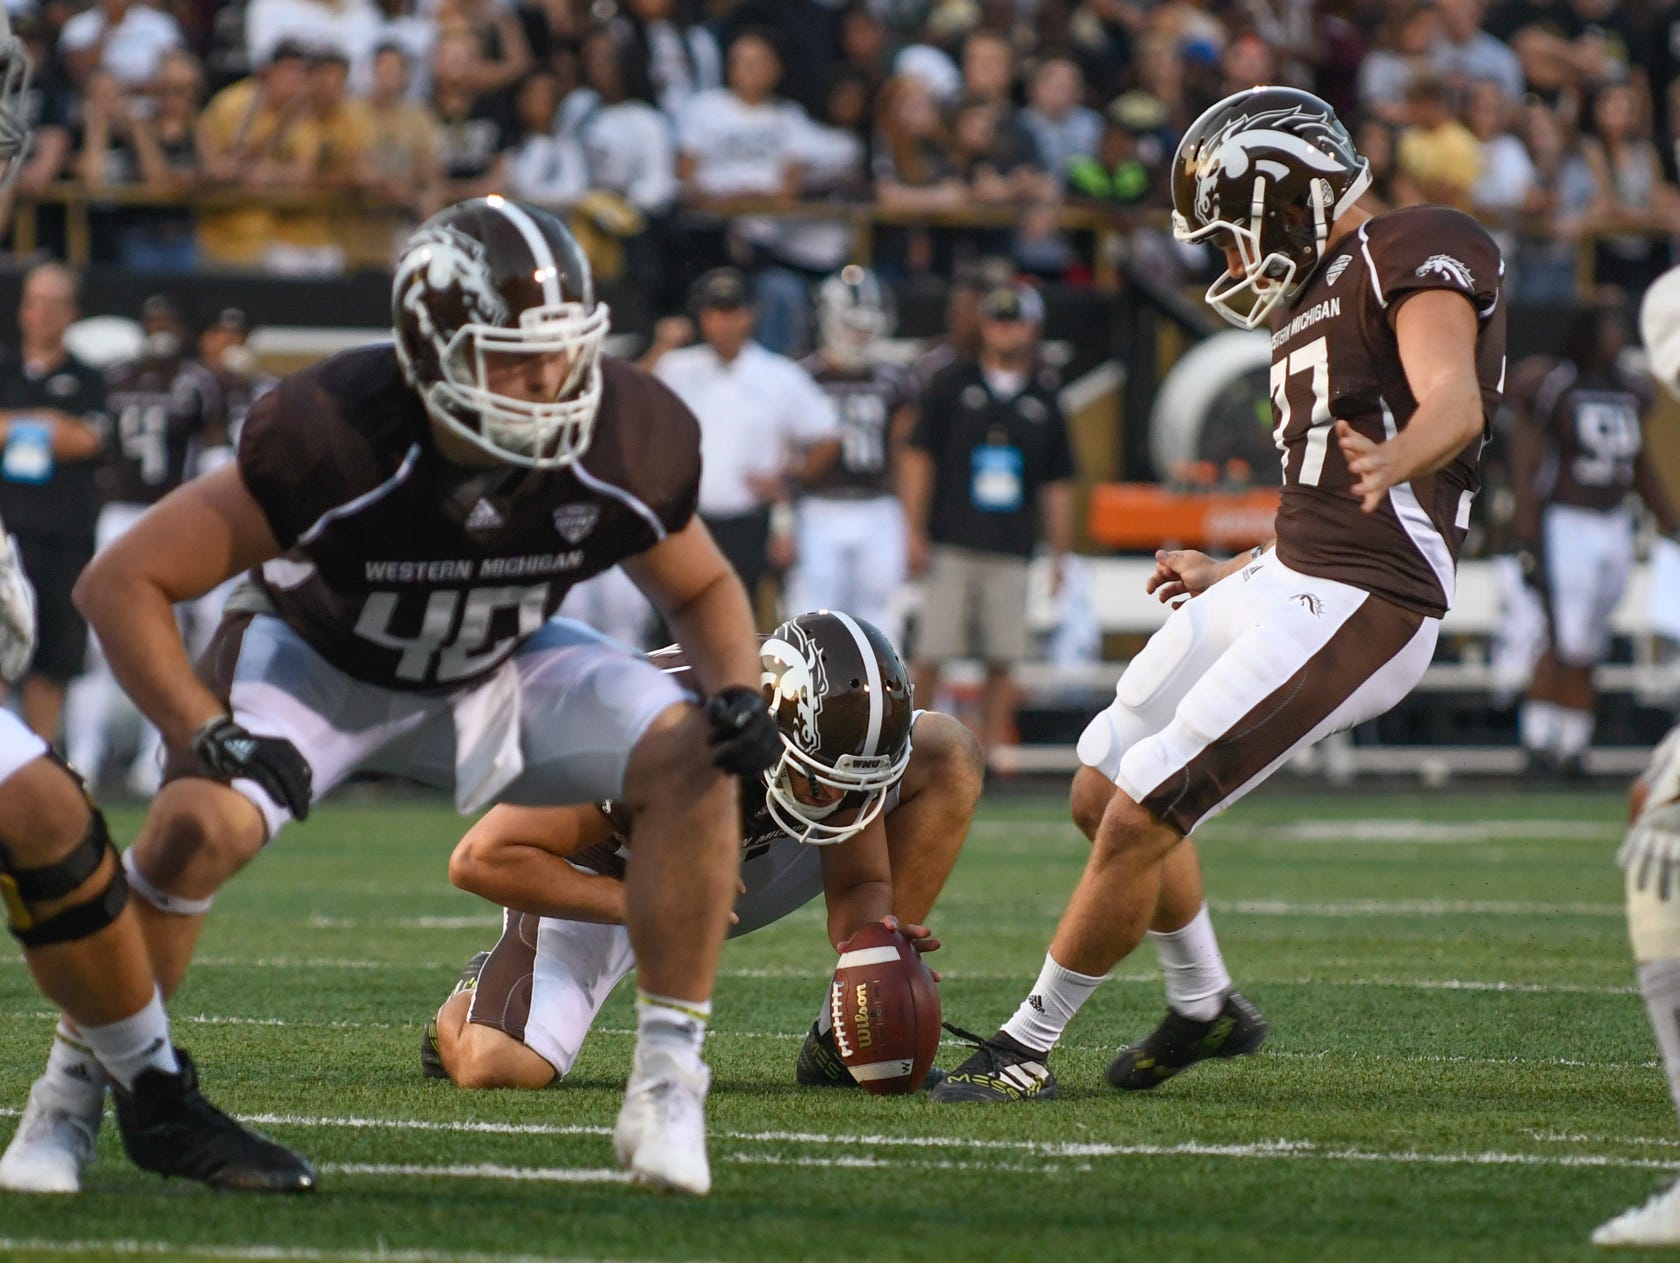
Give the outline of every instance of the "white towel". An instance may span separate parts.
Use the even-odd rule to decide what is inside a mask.
[[[452,707],[456,733],[455,794],[456,809],[465,815],[488,805],[525,769],[520,740],[520,679],[515,663],[511,658],[486,679],[456,696]]]

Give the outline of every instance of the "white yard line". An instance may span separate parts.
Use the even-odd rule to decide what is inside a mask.
[[[1384,818],[1326,819],[1246,827],[1235,821],[1219,830],[1233,842],[1248,837],[1261,841],[1462,845],[1515,840],[1550,841],[1617,839],[1626,823],[1608,817],[1603,822],[1562,820],[1468,819],[1450,822]]]
[[[414,1164],[328,1163],[320,1169],[329,1174],[467,1179],[569,1183],[628,1183],[628,1173],[609,1168],[514,1167],[488,1163],[435,1166]]]
[[[96,1252],[141,1257],[227,1259],[259,1263],[437,1263],[615,1263],[604,1259],[595,1260],[574,1256],[490,1253],[398,1248],[360,1249],[321,1249],[309,1247],[253,1244],[211,1245],[135,1239],[96,1240],[84,1239],[58,1241],[49,1239],[0,1237],[0,1256],[54,1255]]]
[[[1565,902],[1561,903],[1485,900],[1457,901],[1426,899],[1363,899],[1329,902],[1298,902],[1279,899],[1214,900],[1208,901],[1214,911],[1249,915],[1336,919],[1372,916],[1544,916],[1567,915],[1621,919],[1626,914],[1622,903]]]

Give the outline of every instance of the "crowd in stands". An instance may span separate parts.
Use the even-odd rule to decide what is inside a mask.
[[[1129,233],[1133,256],[1175,270],[1196,266],[1162,237],[1167,165],[1178,135],[1207,103],[1254,82],[1288,82],[1319,92],[1343,114],[1377,171],[1374,202],[1440,201],[1470,210],[1500,234],[1516,301],[1563,301],[1578,295],[1580,241],[1590,240],[1596,280],[1635,291],[1666,264],[1680,220],[1676,180],[1680,6],[1650,0],[693,0],[9,0],[15,26],[36,54],[37,137],[17,191],[30,200],[69,180],[96,194],[94,258],[152,269],[255,267],[300,275],[385,267],[400,235],[432,209],[460,197],[500,190],[566,213],[607,280],[637,276],[646,320],[677,308],[693,276],[726,262],[749,269],[759,288],[765,342],[788,351],[803,345],[808,285],[851,257],[852,233],[817,208],[869,204],[883,213],[869,262],[890,279],[948,272],[966,257],[1005,253],[1027,274],[1077,283],[1092,275],[1091,245],[1062,210],[1096,211]]]

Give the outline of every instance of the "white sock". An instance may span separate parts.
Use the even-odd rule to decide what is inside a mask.
[[[695,1001],[661,997],[638,991],[636,1004],[637,1016],[637,1050],[669,1052],[683,1067],[698,1069],[701,1065],[701,1051],[712,1008],[711,1000]]]
[[[53,1096],[78,1113],[92,1114],[100,1109],[108,1082],[108,1075],[80,1033],[74,1030],[66,1019],[61,1018],[57,1026],[47,1064],[42,1080]]]
[[[1680,959],[1665,959],[1638,964],[1638,979],[1649,1017],[1660,1047],[1664,1069],[1676,1110],[1680,1115]]]
[[[1519,712],[1519,733],[1521,742],[1525,750],[1539,752],[1551,750],[1556,746],[1558,738],[1558,719],[1562,709],[1554,702],[1530,699],[1523,702]]]
[[[1001,1029],[1020,1044],[1037,1051],[1048,1053],[1078,1010],[1107,976],[1094,977],[1065,969],[1047,953],[1044,965],[1031,993]]]
[[[151,1001],[139,1012],[120,1021],[100,1026],[81,1027],[82,1037],[114,1081],[125,1089],[131,1087],[136,1076],[148,1068],[156,1068],[172,1074],[180,1070],[171,1041],[167,1017],[160,994],[155,991]]]
[[[1557,719],[1557,751],[1560,757],[1568,758],[1580,755],[1588,748],[1595,723],[1594,712],[1559,707]]]
[[[1205,901],[1194,918],[1179,930],[1162,933],[1148,931],[1164,973],[1166,997],[1170,1006],[1184,1017],[1207,1022],[1217,1016],[1223,1004],[1223,996],[1232,988],[1232,979],[1223,961]]]

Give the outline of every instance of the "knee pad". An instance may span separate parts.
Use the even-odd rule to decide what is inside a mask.
[[[171,894],[155,884],[139,869],[135,849],[131,847],[122,857],[122,865],[133,892],[157,910],[173,915],[188,916],[203,915],[208,912],[214,901],[214,896],[198,899],[192,899]]]
[[[0,847],[0,900],[5,904],[10,932],[26,947],[40,947],[89,938],[114,922],[127,904],[128,887],[121,863],[113,863],[110,879],[99,893],[80,903],[62,909],[43,920],[36,916],[33,905],[60,899],[83,884],[96,871],[107,853],[117,858],[103,815],[93,808],[82,840],[64,857],[53,864],[28,869],[16,867],[9,855]]]

